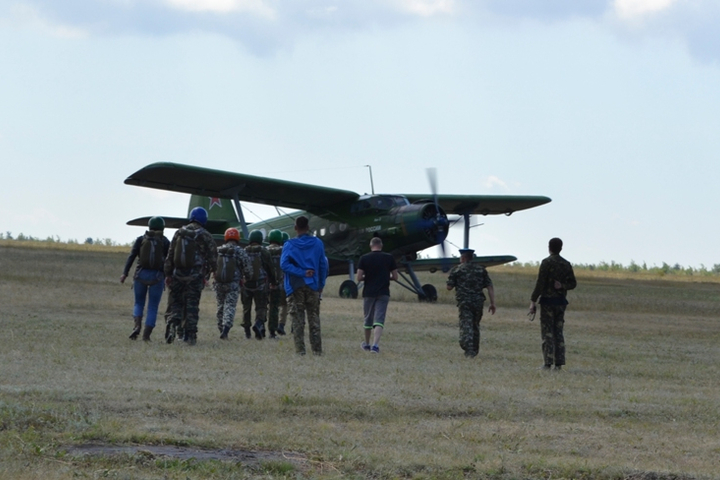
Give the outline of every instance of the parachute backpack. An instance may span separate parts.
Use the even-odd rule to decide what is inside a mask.
[[[216,274],[216,280],[220,283],[230,283],[234,281],[237,270],[237,264],[235,256],[235,251],[236,247],[232,245],[224,245],[218,248],[218,254]]]
[[[262,259],[263,247],[260,245],[250,245],[244,249],[248,255],[252,272],[252,276],[246,279],[246,285],[249,284],[253,287],[263,285],[267,277],[267,273],[264,268]]]
[[[197,238],[200,232],[200,230],[191,229],[186,226],[178,230],[177,243],[176,243],[173,257],[175,268],[188,269],[192,268],[199,263],[199,249],[197,243]]]
[[[162,270],[164,263],[164,256],[163,233],[161,230],[148,230],[143,237],[140,247],[139,255],[138,257],[141,268],[152,270]]]

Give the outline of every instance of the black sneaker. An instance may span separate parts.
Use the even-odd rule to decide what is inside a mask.
[[[246,339],[251,339],[252,336],[250,327],[244,327],[244,331],[245,333]]]
[[[166,327],[165,337],[167,345],[168,344],[174,343],[173,342],[175,338],[176,332],[175,326],[172,324],[168,324]]]
[[[286,333],[284,329],[284,324],[280,324],[279,326],[278,324],[277,334],[282,336],[286,335]]]
[[[230,328],[231,327],[224,327],[222,330],[220,337],[220,339],[227,340]]]

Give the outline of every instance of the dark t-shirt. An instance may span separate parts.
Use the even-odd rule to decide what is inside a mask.
[[[389,287],[390,279],[390,273],[398,268],[397,267],[394,257],[388,253],[380,251],[373,251],[360,257],[358,265],[358,269],[363,270],[365,275],[364,280],[363,297],[374,297],[384,295],[390,295]]]

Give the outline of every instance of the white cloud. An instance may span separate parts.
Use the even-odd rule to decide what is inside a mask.
[[[397,0],[397,3],[400,10],[414,15],[425,17],[429,17],[441,14],[450,14],[454,13],[456,5],[454,0]]]
[[[275,10],[269,6],[262,0],[165,0],[166,4],[173,8],[190,12],[207,12],[220,14],[244,12],[254,14],[267,18],[275,18]]]
[[[615,0],[613,5],[615,13],[622,19],[633,19],[651,14],[658,13],[671,7],[679,0]]]
[[[42,16],[40,10],[32,6],[20,4],[14,4],[10,9],[9,18],[3,19],[2,24],[16,26],[24,26],[42,32],[47,35],[59,38],[84,38],[88,37],[88,32],[81,28],[69,25],[56,24],[48,20]]]
[[[485,187],[489,188],[493,188],[497,186],[502,188],[506,190],[508,189],[506,182],[505,182],[499,178],[491,175],[492,176],[487,177],[487,179],[485,183]]]

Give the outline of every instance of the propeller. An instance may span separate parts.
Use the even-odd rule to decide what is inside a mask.
[[[442,252],[442,268],[443,272],[447,272],[449,269],[449,262],[447,256],[445,245],[445,239],[447,236],[447,230],[449,226],[448,219],[442,215],[438,200],[437,185],[437,172],[435,168],[427,168],[427,174],[429,183],[434,202],[436,215],[434,221],[436,228],[436,243],[438,243]]]

